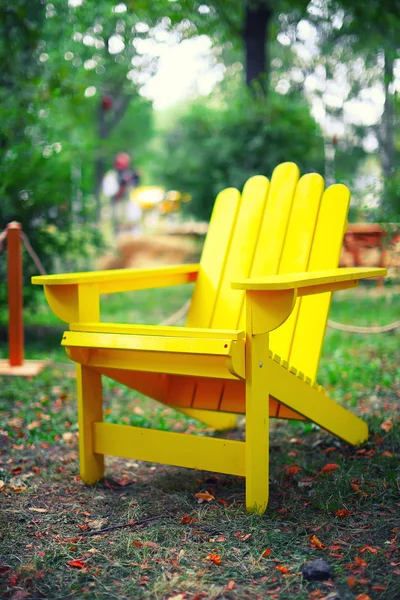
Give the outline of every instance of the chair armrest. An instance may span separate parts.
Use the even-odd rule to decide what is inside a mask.
[[[236,281],[231,284],[233,289],[252,291],[272,291],[297,290],[297,296],[334,291],[351,287],[355,287],[360,279],[375,277],[382,277],[387,274],[387,270],[383,268],[340,268],[322,271],[295,273],[276,275]]]
[[[44,276],[36,276],[32,278],[32,283],[36,285],[43,285],[46,298],[49,305],[55,315],[67,323],[94,320],[100,320],[99,296],[105,294],[178,285],[195,281],[199,270],[199,264],[185,264],[181,265],[147,269],[125,269],[80,273],[65,274]]]
[[[177,285],[196,280],[199,268],[199,264],[184,264],[182,265],[170,266],[158,268],[142,269],[122,269],[85,272],[39,276],[32,277],[32,284],[50,286],[57,285],[98,284],[100,293],[112,293],[122,291],[131,291],[139,289],[147,289],[155,287],[166,287],[170,285]]]

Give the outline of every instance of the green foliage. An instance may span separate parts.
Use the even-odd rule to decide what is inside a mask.
[[[248,177],[257,174],[270,175],[276,165],[285,161],[292,161],[298,164],[302,173],[309,171],[323,172],[323,144],[319,131],[305,103],[296,97],[279,95],[271,92],[267,100],[257,97],[245,89],[240,88],[227,96],[220,98],[211,96],[207,104],[201,99],[193,104],[166,135],[162,153],[156,164],[156,173],[166,186],[191,194],[193,199],[188,208],[196,216],[203,219],[209,218],[217,193],[226,187],[233,186],[241,189]]]

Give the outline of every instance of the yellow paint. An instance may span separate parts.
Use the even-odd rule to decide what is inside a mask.
[[[298,168],[292,163],[284,163],[275,170],[270,183],[265,177],[257,176],[248,181],[241,196],[235,189],[224,190],[217,198],[200,265],[185,265],[152,269],[105,271],[33,278],[34,283],[44,285],[46,297],[54,313],[69,324],[62,341],[68,356],[77,363],[77,378],[82,480],[91,484],[103,476],[103,455],[108,454],[246,476],[246,506],[249,511],[264,512],[268,501],[268,461],[269,417],[309,420],[354,445],[366,440],[369,432],[363,421],[329,398],[316,379],[332,292],[341,289],[355,287],[362,278],[384,276],[386,269],[337,269],[347,219],[349,192],[343,185],[336,185],[323,192],[323,179],[314,173],[300,178]],[[217,428],[234,427],[237,413],[246,413],[246,441],[242,442],[143,429],[102,423],[101,376],[108,377]],[[173,327],[100,323],[100,298],[102,294],[181,284],[196,281],[186,327]]]
[[[129,426],[98,422],[93,425],[94,445],[94,452],[116,456],[198,469],[209,470],[241,476],[245,475],[245,446],[244,442],[160,431]]]

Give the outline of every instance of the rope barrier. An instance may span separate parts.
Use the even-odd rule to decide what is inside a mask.
[[[358,326],[353,326],[340,323],[330,320],[328,320],[328,327],[332,329],[353,333],[368,334],[372,334],[385,333],[396,329],[400,327],[400,321],[396,321],[387,325],[366,327]],[[174,325],[181,318],[187,314],[190,304],[190,300],[188,300],[180,309],[159,324],[163,326]]]
[[[26,249],[34,262],[37,268],[41,275],[46,275],[46,272],[38,256],[32,247],[27,236],[24,232],[20,231],[20,236],[24,244]]]
[[[355,326],[344,324],[330,320],[328,320],[328,327],[332,329],[350,333],[371,334],[376,334],[385,333],[400,328],[400,321],[396,321],[382,326],[373,326],[369,327],[363,326]],[[46,275],[46,272],[38,256],[34,250],[26,234],[21,231],[20,236],[28,253],[31,257],[41,275]],[[160,323],[161,326],[166,326],[173,325],[186,315],[189,309],[190,304],[190,300],[189,300],[183,304],[181,308]],[[7,236],[7,230],[5,229],[0,234],[0,253],[3,249],[3,244]]]
[[[328,320],[328,326],[332,329],[353,333],[369,334],[372,333],[372,334],[385,333],[396,329],[400,327],[400,321],[396,321],[387,325],[366,327],[360,326],[353,326],[340,323],[334,321]]]

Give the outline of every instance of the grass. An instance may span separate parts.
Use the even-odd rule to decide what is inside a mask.
[[[107,459],[107,480],[90,488],[83,485],[78,476],[77,432],[74,376],[58,346],[62,327],[53,320],[50,334],[44,304],[29,317],[27,352],[28,357],[50,357],[56,362],[35,379],[2,378],[0,479],[5,482],[0,497],[1,510],[0,565],[0,596],[6,598],[127,598],[193,600],[222,598],[232,600],[262,598],[313,600],[324,598],[348,600],[369,598],[391,600],[400,596],[398,542],[400,529],[398,460],[400,445],[398,410],[400,392],[399,333],[374,336],[327,331],[319,380],[333,396],[367,418],[371,432],[368,443],[353,449],[310,424],[276,422],[271,434],[271,496],[268,511],[262,516],[249,515],[244,511],[244,479],[121,459]],[[213,434],[211,430],[110,381],[105,388],[106,420],[164,429]],[[103,320],[143,322],[157,323],[180,307],[192,290],[183,287],[164,291],[156,290],[110,297],[104,304]],[[382,324],[398,319],[400,295],[377,297],[372,293],[356,295],[338,294],[332,306],[331,319],[352,324]],[[324,583],[308,583],[301,578],[301,566],[315,558],[324,558],[334,571],[334,578]],[[152,517],[158,518],[139,527],[131,526],[99,533],[100,529]],[[198,505],[195,493],[207,491],[216,499]],[[334,470],[322,471],[327,464],[338,465]],[[243,437],[243,430],[228,435]]]

